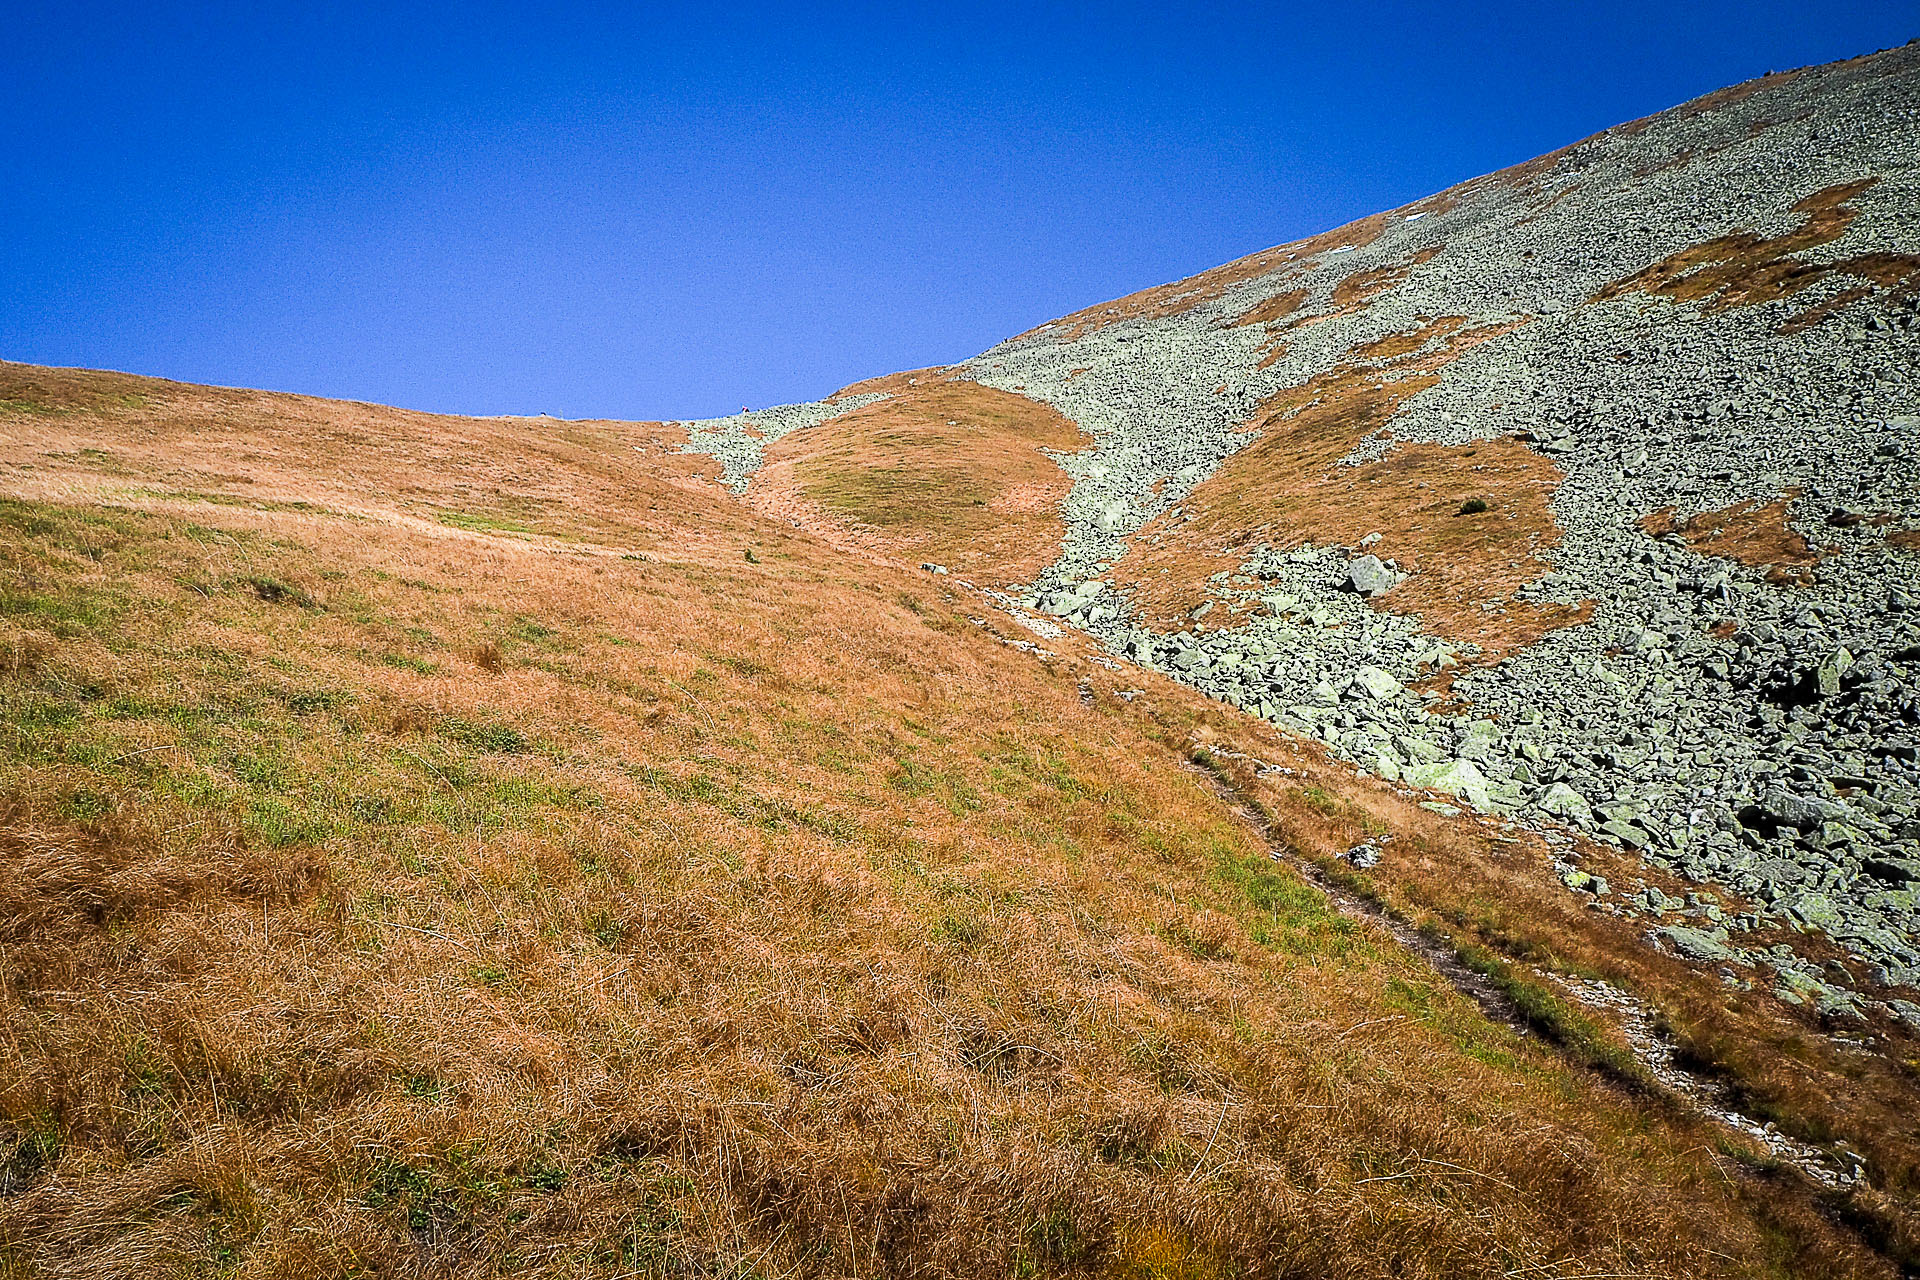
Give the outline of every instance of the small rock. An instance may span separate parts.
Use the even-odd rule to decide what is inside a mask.
[[[1837,649],[1819,664],[1814,673],[1818,692],[1821,697],[1831,697],[1840,692],[1842,675],[1854,664],[1854,659],[1846,648],[1842,647]]]
[[[1562,877],[1563,883],[1570,889],[1580,892],[1585,892],[1597,897],[1610,895],[1611,890],[1610,885],[1606,878],[1576,869],[1566,872]]]
[[[1675,951],[1687,958],[1704,963],[1743,962],[1738,953],[1708,932],[1680,925],[1670,925],[1656,931],[1656,936],[1671,945]]]
[[[1358,668],[1353,675],[1353,684],[1364,690],[1367,695],[1376,700],[1387,700],[1402,689],[1401,683],[1381,667],[1368,665]]]

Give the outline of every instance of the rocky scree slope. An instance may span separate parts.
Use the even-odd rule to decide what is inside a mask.
[[[1663,922],[1658,940],[1744,984],[1845,1017],[1866,994],[1919,1026],[1920,905],[1920,52],[1920,44],[1746,83],[1399,209],[1044,325],[940,374],[1036,398],[1078,423],[1093,443],[1056,460],[1072,479],[1059,558],[1013,601],[1093,634],[1111,651],[1325,744],[1366,771],[1543,829],[1562,844],[1569,887]],[[742,490],[769,440],[873,401],[872,393],[689,425],[689,450],[714,454]],[[1623,894],[1584,871],[1567,827],[1740,897]],[[1863,964],[1816,969],[1778,949],[1742,948],[1741,934],[1782,922],[1827,934]]]

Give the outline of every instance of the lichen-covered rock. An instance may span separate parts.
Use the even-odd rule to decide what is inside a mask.
[[[1363,596],[1371,598],[1383,595],[1401,582],[1404,576],[1396,572],[1375,555],[1367,554],[1352,559],[1346,570],[1345,582],[1348,589]]]

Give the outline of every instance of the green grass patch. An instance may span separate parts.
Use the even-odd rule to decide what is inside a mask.
[[[983,808],[983,800],[965,779],[958,774],[938,769],[907,755],[894,759],[894,766],[888,773],[888,784],[893,790],[910,797],[934,799],[956,817],[976,812]]]
[[[28,398],[0,398],[0,412],[28,414],[40,416],[56,416],[70,414],[72,409],[47,402]]]
[[[523,754],[529,751],[531,744],[525,736],[512,726],[497,722],[469,720],[458,716],[443,716],[433,726],[436,734],[476,751],[488,754]]]
[[[1276,867],[1267,857],[1243,855],[1222,841],[1214,849],[1212,879],[1231,892],[1251,914],[1248,930],[1258,944],[1273,950],[1304,957],[1340,959],[1350,954],[1362,941],[1356,924],[1333,910],[1320,892],[1291,873]]]
[[[443,525],[468,531],[488,533],[503,533],[519,535],[533,535],[537,531],[528,525],[507,517],[459,511],[444,510],[435,512],[437,520]]]
[[[143,486],[136,486],[120,491],[131,497],[141,497],[172,501],[191,502],[265,512],[300,512],[324,514],[343,519],[365,521],[363,517],[302,500],[264,499],[212,491],[180,490]]]
[[[804,486],[806,495],[839,515],[884,528],[939,526],[959,519],[960,509],[983,508],[999,489],[964,470],[907,465],[810,468]]]
[[[1486,948],[1456,941],[1455,950],[1464,965],[1489,979],[1533,1029],[1567,1053],[1575,1061],[1617,1081],[1651,1094],[1659,1092],[1659,1085],[1629,1049],[1611,1040],[1596,1021],[1574,1008],[1547,987]]]

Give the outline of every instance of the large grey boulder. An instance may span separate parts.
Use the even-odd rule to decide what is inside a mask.
[[[1458,796],[1483,809],[1490,804],[1489,781],[1473,763],[1463,760],[1450,760],[1417,766],[1406,777],[1413,786],[1437,790]]]
[[[1460,758],[1482,764],[1488,763],[1500,739],[1500,731],[1498,726],[1489,721],[1477,720],[1469,724],[1464,738],[1456,753]]]
[[[1376,700],[1388,700],[1403,688],[1397,679],[1384,669],[1373,665],[1360,666],[1353,674],[1352,684]]]
[[[1863,865],[1868,874],[1880,879],[1897,883],[1920,882],[1920,861],[1897,857],[1868,857]]]
[[[1390,590],[1405,578],[1374,555],[1368,554],[1356,558],[1348,563],[1344,584],[1345,588],[1368,598],[1378,597]]]
[[[1657,930],[1657,935],[1681,955],[1699,962],[1716,963],[1740,960],[1738,954],[1719,939],[1705,931],[1680,925],[1670,925]]]
[[[1580,793],[1562,782],[1555,782],[1547,787],[1535,802],[1536,807],[1547,814],[1572,821],[1584,823],[1591,820],[1592,816],[1590,805]]]
[[[1769,789],[1761,798],[1759,807],[1779,825],[1793,827],[1802,831],[1813,831],[1824,822],[1838,820],[1848,815],[1844,805],[1792,794],[1779,786]]]

